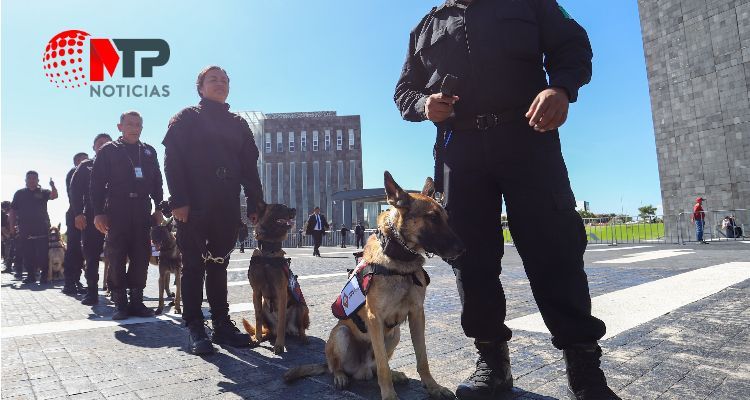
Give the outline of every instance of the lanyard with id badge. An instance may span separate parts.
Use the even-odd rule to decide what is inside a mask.
[[[138,162],[137,166],[135,165],[128,152],[126,148],[124,150],[129,161],[133,169],[135,178],[139,180],[144,178],[142,167],[141,150],[141,146],[139,142],[138,145]]]

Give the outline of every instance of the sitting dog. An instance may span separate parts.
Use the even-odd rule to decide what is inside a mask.
[[[61,225],[59,223],[58,226],[54,226],[50,227],[48,232],[49,244],[48,256],[49,262],[48,280],[50,281],[64,279],[64,269],[63,265],[66,248],[64,243],[61,237],[60,230]]]
[[[281,244],[287,237],[290,223],[295,217],[297,211],[281,204],[269,204],[261,203],[258,207],[258,222],[255,229],[255,236],[259,247],[254,250],[248,272],[248,278],[253,291],[253,300],[256,322],[255,328],[243,318],[244,328],[251,336],[255,335],[255,342],[259,343],[268,337],[275,337],[273,350],[276,355],[284,352],[286,334],[299,336],[303,342],[307,343],[305,332],[309,327],[309,311],[296,278],[290,268],[290,259],[284,257],[285,253],[281,248]]]
[[[376,374],[382,399],[397,399],[393,384],[408,381],[404,373],[391,370],[388,363],[400,339],[400,327],[408,318],[411,337],[417,361],[417,370],[424,386],[431,398],[455,398],[452,391],[437,384],[429,370],[425,341],[425,325],[424,302],[429,277],[423,268],[425,260],[421,253],[434,253],[446,259],[453,259],[464,251],[463,244],[449,226],[445,210],[433,198],[435,185],[429,177],[421,194],[408,194],[399,187],[386,170],[385,183],[387,202],[393,207],[378,216],[378,232],[368,239],[361,262],[351,274],[346,286],[332,306],[333,313],[340,320],[331,332],[325,348],[327,364],[301,366],[290,369],[283,377],[288,382],[307,376],[329,372],[333,374],[335,387],[342,389],[348,386],[350,377],[361,380],[370,379]]]
[[[181,253],[177,246],[176,239],[172,232],[173,224],[173,219],[169,218],[164,224],[152,227],[150,231],[150,237],[154,247],[159,253],[158,259],[159,275],[158,283],[159,289],[159,302],[155,314],[162,314],[164,306],[164,293],[170,298],[169,283],[171,273],[175,275],[176,292],[173,302],[169,304],[174,306],[175,313],[181,314],[181,272],[182,266]]]

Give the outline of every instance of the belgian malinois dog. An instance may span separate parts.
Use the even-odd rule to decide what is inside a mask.
[[[64,279],[64,269],[63,264],[66,248],[65,244],[61,237],[60,231],[61,225],[59,224],[56,226],[50,226],[48,233],[48,240],[49,244],[48,249],[48,260],[49,266],[47,279],[50,281]]]
[[[423,267],[425,262],[424,253],[433,253],[447,259],[453,259],[464,251],[463,244],[449,226],[446,212],[434,198],[434,182],[428,178],[421,194],[409,194],[402,190],[386,170],[385,175],[386,199],[392,207],[378,216],[378,233],[369,237],[364,249],[363,260],[350,276],[350,284],[357,278],[358,282],[350,292],[349,282],[331,309],[340,320],[330,333],[325,349],[327,364],[293,367],[283,377],[288,382],[304,377],[329,372],[333,374],[335,386],[340,389],[347,387],[351,378],[362,380],[371,378],[376,374],[382,399],[397,399],[393,384],[409,380],[404,373],[391,370],[388,363],[400,339],[400,327],[408,318],[411,337],[417,361],[417,371],[431,398],[455,398],[451,390],[441,386],[434,380],[429,369],[425,341],[425,325],[424,300],[429,278]],[[344,311],[347,307],[350,313],[342,317],[336,310]],[[359,306],[351,303],[360,295]]]
[[[182,264],[181,253],[177,246],[176,239],[172,232],[173,224],[173,219],[169,218],[164,224],[152,227],[150,231],[150,238],[155,248],[159,253],[158,261],[159,273],[158,285],[159,287],[159,302],[155,314],[162,314],[164,306],[164,295],[171,296],[169,289],[170,274],[175,274],[176,293],[174,297],[174,310],[176,314],[181,314],[181,274]]]
[[[285,352],[286,334],[299,336],[303,343],[307,343],[305,332],[309,327],[309,311],[296,278],[290,268],[290,259],[284,257],[286,253],[281,249],[281,244],[288,236],[289,226],[295,217],[297,211],[281,204],[269,204],[261,203],[258,207],[258,222],[255,228],[255,236],[258,246],[253,253],[248,273],[248,278],[253,291],[253,301],[256,323],[255,327],[243,319],[245,330],[259,343],[270,337],[275,337],[273,350],[276,355]]]

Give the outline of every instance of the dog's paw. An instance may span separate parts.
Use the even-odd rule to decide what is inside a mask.
[[[382,395],[382,399],[385,400],[399,400],[399,399],[398,395],[394,392],[394,393],[386,395]]]
[[[279,355],[283,354],[285,352],[285,348],[283,344],[276,344],[278,345],[274,345],[273,350],[274,354]]]
[[[391,370],[392,383],[397,384],[408,383],[409,379],[406,375],[406,374],[400,371]]]
[[[431,399],[450,400],[456,399],[455,393],[447,388],[437,385],[433,387],[427,388],[426,389]]]
[[[345,373],[339,372],[334,374],[334,385],[336,389],[341,390],[346,389],[349,385],[349,378]]]
[[[174,304],[174,301],[170,301],[168,304],[168,306],[174,306],[175,302]]]
[[[175,314],[182,314],[181,308],[180,307],[176,307],[174,311]]]
[[[157,308],[154,312],[155,315],[161,315],[163,311],[163,308]]]

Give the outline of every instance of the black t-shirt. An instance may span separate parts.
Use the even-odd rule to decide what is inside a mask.
[[[8,214],[4,211],[3,210],[1,214],[2,224],[2,228],[9,228],[9,219]]]
[[[51,191],[44,189],[29,190],[28,187],[17,191],[14,195],[11,207],[16,213],[16,221],[18,225],[21,236],[29,236],[46,235],[50,226],[47,203],[50,199]]]

